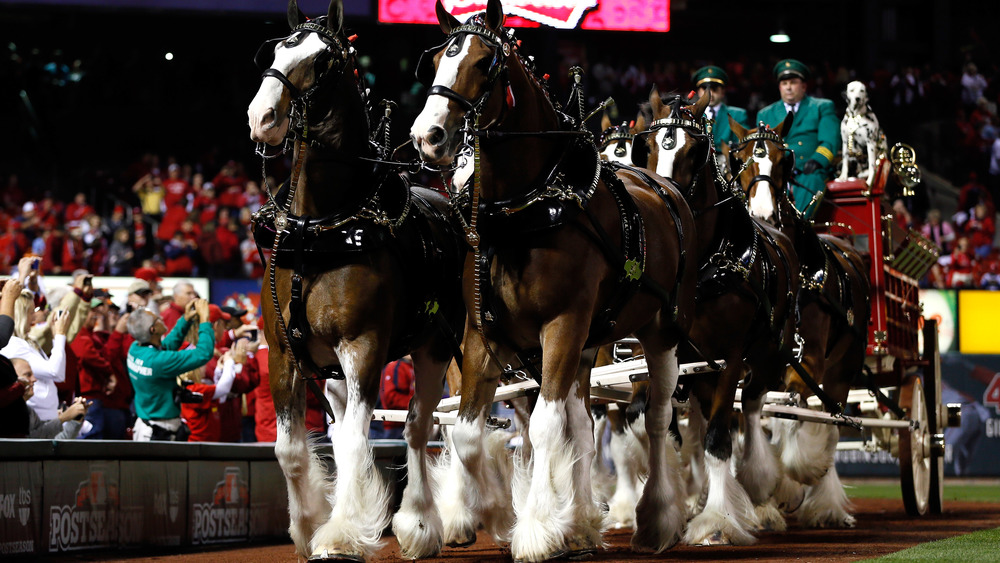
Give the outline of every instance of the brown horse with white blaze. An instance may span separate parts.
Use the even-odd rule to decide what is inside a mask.
[[[266,71],[248,112],[252,140],[274,146],[289,140],[295,146],[293,178],[253,220],[257,243],[273,250],[262,288],[264,328],[270,346],[270,385],[277,415],[276,453],[288,486],[291,535],[299,555],[314,560],[362,561],[374,553],[389,519],[390,490],[375,467],[367,435],[386,360],[412,353],[417,391],[410,404],[406,427],[408,482],[392,526],[405,557],[424,557],[436,554],[442,546],[441,520],[433,501],[426,449],[454,340],[439,325],[449,323],[458,330],[465,312],[460,298],[461,236],[448,219],[448,199],[431,190],[411,186],[393,170],[377,165],[378,149],[370,140],[367,92],[357,72],[356,53],[343,29],[341,0],[332,0],[327,15],[308,21],[293,0],[287,5],[291,35],[264,43],[257,60]],[[304,421],[306,378],[320,377],[333,365],[341,374],[334,397],[333,455],[336,466],[335,482],[327,483],[324,465],[310,452]],[[434,315],[442,315],[445,323],[435,323]]]
[[[792,153],[782,140],[792,124],[793,114],[789,114],[774,131],[761,124],[760,128],[747,130],[730,118],[730,125],[740,141],[730,151],[734,178],[748,196],[748,206],[752,214],[773,224],[792,240],[801,265],[801,288],[796,297],[799,314],[797,332],[802,339],[801,366],[810,378],[824,387],[826,409],[838,413],[837,404],[845,404],[852,383],[864,367],[868,331],[864,325],[870,317],[868,268],[859,254],[849,242],[834,236],[816,234],[811,223],[800,215],[790,203],[786,187],[792,180]],[[852,527],[855,519],[848,512],[849,504],[833,463],[839,432],[836,426],[775,419],[775,430],[780,436],[781,458],[789,477],[806,486],[805,499],[797,512],[798,521],[810,526],[831,527]],[[798,393],[803,401],[814,393],[802,375],[789,366],[786,376],[787,390]]]
[[[476,178],[464,218],[474,251],[466,262],[462,284],[470,318],[464,340],[463,391],[458,420],[454,429],[455,460],[440,502],[453,510],[443,515],[447,543],[463,544],[473,540],[480,521],[500,540],[508,534],[507,522],[496,518],[505,507],[493,502],[484,469],[484,422],[500,379],[528,363],[527,352],[541,349],[540,394],[530,420],[531,459],[514,483],[514,521],[510,547],[515,560],[533,561],[592,552],[601,544],[603,514],[592,498],[590,471],[594,453],[593,424],[588,406],[593,347],[635,333],[646,354],[651,380],[646,422],[650,443],[650,474],[637,510],[638,527],[631,541],[636,548],[660,551],[676,543],[684,530],[685,512],[679,489],[676,454],[667,431],[674,411],[670,400],[678,378],[677,345],[689,327],[695,287],[694,269],[688,265],[694,253],[694,220],[682,197],[657,177],[650,186],[640,174],[614,170],[601,162],[589,134],[567,126],[506,28],[500,1],[489,0],[486,10],[462,24],[437,3],[438,20],[448,39],[436,54],[426,53],[416,71],[431,82],[425,107],[411,129],[411,139],[425,161],[445,165],[452,163],[465,144],[467,121],[478,146]]]
[[[685,541],[694,544],[751,544],[757,523],[753,507],[769,499],[778,484],[779,466],[761,426],[764,393],[781,385],[787,353],[794,333],[794,296],[798,290],[798,263],[791,241],[779,231],[749,216],[739,192],[733,191],[718,172],[711,137],[702,119],[710,100],[710,93],[688,106],[680,96],[671,96],[665,104],[655,86],[649,97],[653,118],[644,137],[649,151],[649,168],[675,182],[695,213],[698,236],[699,285],[691,338],[707,358],[725,360],[726,365],[720,373],[695,376],[684,383],[691,391],[690,428],[705,428],[704,436],[696,436],[698,444],[703,440],[708,489],[703,510],[689,523]],[[743,388],[744,446],[735,477],[729,472],[733,447],[731,435],[736,390],[749,369],[750,378]],[[701,359],[687,353],[689,361]]]

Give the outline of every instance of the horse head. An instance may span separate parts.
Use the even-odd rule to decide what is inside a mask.
[[[665,103],[654,85],[649,97],[653,118],[646,133],[645,143],[650,152],[647,167],[663,177],[672,179],[685,190],[691,190],[696,175],[708,162],[711,152],[711,142],[701,122],[704,113],[710,102],[710,91],[693,105],[685,105],[682,96],[670,95]]]
[[[730,116],[730,126],[739,140],[730,150],[730,166],[733,172],[733,179],[748,197],[748,204],[751,215],[780,227],[782,216],[791,211],[784,207],[790,207],[785,187],[791,180],[794,158],[792,151],[785,145],[783,138],[790,129],[794,114],[789,112],[784,121],[775,129],[770,129],[762,122],[758,128],[749,130],[743,127]]]
[[[450,164],[454,159],[463,139],[462,126],[470,113],[479,113],[485,124],[498,120],[506,102],[502,96],[492,94],[499,89],[506,89],[508,59],[517,47],[503,25],[505,17],[499,0],[489,0],[485,12],[474,15],[464,25],[445,10],[440,0],[435,5],[440,28],[449,36],[443,45],[425,51],[416,65],[417,78],[429,86],[427,102],[411,128],[411,140],[423,160],[435,164]]]
[[[635,120],[630,123],[624,123],[614,126],[606,113],[602,116],[601,127],[601,134],[599,144],[601,148],[601,158],[610,162],[616,162],[628,165],[633,163],[632,152],[634,137],[645,129],[646,124],[645,117],[640,113]]]
[[[247,111],[252,141],[279,145],[288,133],[291,115],[296,104],[306,104],[317,89],[338,79],[352,60],[353,51],[343,33],[343,0],[331,0],[327,15],[309,21],[299,9],[296,0],[289,0],[287,13],[291,34],[283,38],[269,40],[262,45],[255,57],[255,62],[263,71],[261,84]]]

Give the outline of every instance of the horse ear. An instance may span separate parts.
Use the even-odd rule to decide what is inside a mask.
[[[460,21],[449,13],[444,7],[441,0],[437,0],[435,8],[436,13],[440,27],[446,35],[450,34],[453,29],[461,25]]]
[[[343,25],[343,4],[342,0],[331,0],[328,10],[327,19],[327,25],[334,34],[339,34]]]
[[[604,131],[611,127],[611,121],[606,112],[602,114],[601,123],[601,130]]]
[[[778,135],[783,139],[785,138],[786,134],[790,129],[794,118],[794,112],[788,112],[785,118],[779,126],[775,130]]]
[[[495,29],[500,29],[505,21],[505,18],[500,0],[488,0],[486,11],[486,22],[488,28]]]
[[[655,84],[654,84],[649,95],[649,101],[651,106],[652,114],[655,120],[660,115],[661,111],[663,107],[663,103],[658,89]]]
[[[693,109],[693,113],[696,119],[700,119],[703,115],[706,109],[710,105],[711,99],[711,89],[709,88],[703,96],[694,104]]]
[[[632,132],[635,134],[646,130],[646,120],[644,115],[640,112],[637,117]]]
[[[294,28],[308,19],[305,15],[299,8],[296,0],[290,0],[287,9],[287,19],[290,27]]]
[[[729,122],[731,130],[736,136],[740,140],[744,139],[748,135],[748,130],[740,124],[734,120],[731,114],[727,115]]]

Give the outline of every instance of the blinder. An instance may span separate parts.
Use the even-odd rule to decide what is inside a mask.
[[[619,158],[623,158],[628,155],[628,144],[632,142],[635,136],[631,132],[628,124],[623,123],[622,125],[612,126],[603,131],[601,135],[600,142],[602,149],[607,147],[616,142],[614,151],[614,155]]]
[[[309,89],[311,93],[334,67],[337,59],[346,59],[347,51],[338,37],[325,24],[325,15],[314,20],[305,22],[293,28],[291,33],[284,37],[265,41],[258,50],[254,57],[254,63],[262,71],[262,78],[270,76],[279,80],[290,90],[293,99],[300,97],[302,93],[281,71],[272,68],[277,47],[290,39],[300,32],[315,33],[321,37],[326,44],[326,48],[317,56],[314,62],[314,71],[315,77],[313,86]]]
[[[498,79],[506,70],[506,58],[514,51],[511,43],[504,36],[489,29],[485,25],[483,14],[478,14],[469,23],[455,27],[448,36],[447,40],[442,44],[424,51],[419,58],[415,70],[415,78],[428,89],[428,95],[441,95],[455,101],[467,112],[483,104]],[[461,50],[466,35],[477,35],[488,46],[494,49],[494,55],[486,70],[487,82],[482,94],[477,100],[469,100],[444,85],[432,85],[437,71],[434,60],[438,53],[445,48],[444,57],[455,57]]]

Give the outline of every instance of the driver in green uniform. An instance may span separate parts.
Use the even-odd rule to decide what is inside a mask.
[[[786,59],[778,62],[773,71],[779,84],[780,100],[760,110],[755,121],[764,123],[772,128],[777,127],[785,118],[789,111],[795,114],[790,130],[784,139],[787,145],[795,154],[794,168],[802,173],[791,179],[794,206],[808,219],[814,214],[826,189],[826,183],[833,173],[831,162],[841,147],[839,123],[832,100],[807,96],[806,92],[809,69],[805,64],[794,59]]]

